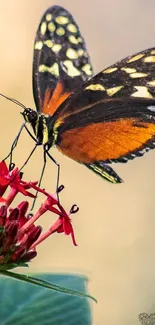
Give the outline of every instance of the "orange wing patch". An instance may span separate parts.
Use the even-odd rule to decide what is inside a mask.
[[[83,127],[66,131],[61,135],[61,140],[58,146],[59,150],[69,157],[79,162],[84,163],[91,163],[95,161],[104,161],[109,160],[118,159],[123,156],[130,154],[146,147],[148,142],[154,138],[155,132],[155,125],[150,123],[139,122],[136,118],[132,119],[122,119],[118,121],[101,123],[94,123],[85,127]]]
[[[50,96],[50,88],[49,88],[46,90],[44,99],[43,108],[42,112],[45,114],[53,115],[54,113],[57,109],[71,93],[72,92],[66,92],[64,91],[64,87],[62,82],[58,82],[58,83],[53,93],[51,99]]]

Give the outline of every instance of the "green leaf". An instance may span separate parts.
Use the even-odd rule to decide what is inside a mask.
[[[67,294],[74,295],[79,297],[90,298],[96,302],[97,302],[95,298],[85,293],[80,292],[75,290],[64,287],[61,286],[53,283],[48,282],[42,279],[26,275],[15,273],[4,270],[5,271],[0,271],[0,274],[11,278],[29,283],[31,283],[31,284],[43,287],[56,291],[61,292]]]
[[[46,289],[45,287],[35,286],[29,283],[19,281],[15,281],[10,278],[5,278],[1,275],[0,280],[0,324],[3,325],[44,325],[91,325],[91,317],[89,304],[87,299],[82,299],[77,296],[73,296],[55,291]],[[86,293],[86,278],[74,275],[62,274],[43,274],[41,275],[36,275],[42,280],[48,283],[51,282],[56,284],[56,286],[68,288],[70,290],[74,289],[76,291]],[[33,276],[32,279],[36,279]]]

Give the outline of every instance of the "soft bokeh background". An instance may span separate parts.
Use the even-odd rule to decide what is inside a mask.
[[[68,271],[86,274],[90,280],[89,287],[90,291],[98,300],[98,304],[92,304],[94,325],[110,324],[117,325],[130,324],[134,325],[139,324],[138,314],[142,312],[155,312],[155,253],[155,206],[155,152],[151,152],[144,157],[124,165],[119,164],[114,166],[126,183],[116,186],[108,184],[85,168],[61,155],[56,149],[52,149],[52,154],[61,164],[61,183],[65,184],[65,189],[61,196],[64,206],[69,209],[74,202],[80,206],[80,212],[72,217],[75,230],[78,247],[73,247],[70,238],[60,235],[54,236],[40,246],[38,257],[31,265],[31,270],[40,271]],[[122,0],[112,1],[100,0],[90,1],[82,0],[74,1],[70,0],[53,2],[49,0],[13,0],[4,1],[0,0],[0,91],[17,99],[29,107],[34,107],[31,84],[32,74],[32,50],[35,33],[41,16],[48,7],[54,4],[62,5],[73,14],[80,26],[88,47],[96,73],[118,60],[128,55],[147,48],[155,46],[155,2],[140,0]],[[22,118],[19,113],[20,109],[15,105],[1,98],[0,103],[0,137],[1,141],[0,152],[1,159],[8,153],[11,144],[22,122]],[[42,166],[42,151],[39,147],[37,152],[25,169],[25,176],[32,180],[38,179]],[[21,138],[14,157],[19,167],[28,155],[33,145],[32,141],[26,133]],[[46,188],[55,191],[56,167],[49,161],[43,183]],[[43,218],[43,225],[47,226],[50,221],[47,216]]]

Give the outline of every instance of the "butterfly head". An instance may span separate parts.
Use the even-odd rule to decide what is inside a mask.
[[[36,124],[36,123],[38,119],[38,113],[34,110],[30,108],[25,108],[23,112],[21,113],[23,116],[26,122],[30,123],[32,125]]]
[[[46,115],[41,113],[37,113],[36,111],[30,108],[25,108],[23,112],[21,113],[23,116],[26,122],[30,124],[33,130],[37,140],[38,144],[47,145],[49,149],[54,143],[53,125],[52,125],[50,117]],[[50,119],[50,123],[49,121]]]

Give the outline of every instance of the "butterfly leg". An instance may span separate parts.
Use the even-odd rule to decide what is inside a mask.
[[[50,154],[48,150],[50,150],[46,148],[46,147],[45,145],[44,149],[49,158],[55,163],[58,169],[57,177],[56,190],[58,201],[60,203],[59,198],[59,194],[60,190],[59,192],[59,186],[60,172],[60,165]]]
[[[28,162],[31,157],[36,149],[38,145],[37,143],[36,143],[33,149],[26,160],[22,166],[18,171],[18,172],[13,178],[11,181],[12,183],[13,181],[22,170]],[[12,168],[12,162],[11,164],[11,170]]]
[[[44,149],[44,162],[40,178],[38,183],[38,187],[42,186],[41,185],[44,173],[47,161],[46,157],[47,153]],[[34,208],[35,204],[38,194],[38,191],[36,191],[36,194],[34,199],[33,202],[31,209],[31,212]]]
[[[20,136],[25,126],[25,123],[23,123],[18,133],[11,146],[10,152],[9,153],[4,159],[4,161],[10,157],[10,161],[9,166],[13,165],[12,164],[12,158],[13,152],[15,148],[16,147]]]
[[[84,164],[85,166],[93,171],[100,176],[111,183],[115,183],[114,184],[118,183],[122,183],[123,181],[117,174],[109,165],[105,164],[105,162],[101,161],[96,161],[96,162]]]
[[[37,142],[36,138],[32,135],[28,128],[27,129],[26,123],[24,123],[25,125],[24,126],[27,132],[34,141]]]
[[[47,156],[55,163],[58,168],[57,180],[56,189],[56,191],[59,204],[60,202],[59,197],[59,193],[62,189],[62,188],[61,186],[59,191],[59,186],[60,170],[60,166],[58,162],[51,156],[48,150],[50,149],[45,145],[44,146],[44,162],[41,174],[38,185],[40,188],[40,184],[41,185],[44,174],[47,161]],[[35,209],[34,208],[38,193],[38,191],[36,191],[36,195],[32,205],[31,210]]]
[[[31,157],[35,151],[38,145],[38,143],[36,143],[28,157],[20,169],[19,170],[18,172],[19,174],[26,165]],[[16,176],[15,175],[15,177],[16,177]]]
[[[18,133],[11,146],[10,152],[9,153],[4,159],[4,161],[10,157],[10,161],[9,165],[11,169],[12,164],[12,160],[13,152],[17,145],[21,134],[24,128],[25,128],[28,133],[35,142],[36,142],[36,140],[28,129],[26,125],[26,121],[25,123],[23,123]]]
[[[50,149],[45,145],[44,146],[44,162],[40,178],[38,185],[40,187],[41,185],[44,173],[47,161],[47,156],[55,163],[58,168],[57,180],[56,189],[56,190],[58,201],[60,204],[59,197],[59,193],[62,189],[62,188],[61,186],[59,190],[59,186],[60,170],[60,166],[58,162],[50,155],[48,150]],[[34,208],[38,193],[38,191],[36,191],[36,195],[33,201],[33,203],[31,209],[32,211],[33,209]]]

